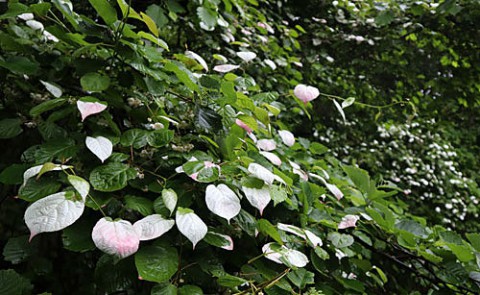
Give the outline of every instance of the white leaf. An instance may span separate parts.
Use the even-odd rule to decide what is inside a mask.
[[[25,21],[34,19],[34,14],[30,13],[23,13],[19,15],[16,17]]]
[[[282,255],[280,252],[286,251],[287,249],[284,245],[280,246],[276,243],[275,243],[271,242],[273,243],[269,243],[265,244],[262,248],[262,251],[267,259],[271,260],[279,264],[280,264],[284,263],[279,259],[283,256]],[[276,245],[278,247],[280,247],[279,250],[274,251],[271,247]]]
[[[204,59],[199,55],[194,52],[186,50],[185,53],[186,56],[195,60],[208,72],[208,66]]]
[[[278,131],[278,133],[281,138],[283,143],[288,146],[291,147],[295,142],[295,138],[293,134],[289,131],[285,130],[282,130]]]
[[[176,206],[178,199],[178,197],[176,193],[173,189],[164,189],[162,192],[162,199],[165,206],[170,212],[170,214],[172,214]]]
[[[52,232],[61,230],[72,224],[80,218],[84,210],[84,203],[79,201],[72,201],[66,199],[67,192],[60,192],[41,199],[35,202],[27,208],[24,215],[25,221],[31,233],[30,238],[31,240],[37,234],[45,232]]]
[[[305,104],[317,98],[320,94],[318,88],[315,87],[302,84],[298,84],[294,89],[294,95],[301,100]]]
[[[250,188],[243,186],[242,189],[247,199],[253,207],[257,208],[262,216],[264,208],[268,205],[271,200],[270,192],[267,186],[264,186],[262,189]]]
[[[44,29],[44,27],[42,23],[35,20],[27,20],[26,22],[27,26],[28,26],[34,30],[39,30],[43,31]]]
[[[350,97],[348,98],[341,103],[342,110],[343,109],[344,109],[350,106],[355,102],[355,98],[354,97]]]
[[[243,52],[238,52],[236,53],[238,57],[240,57],[243,61],[248,62],[256,58],[257,54],[253,52],[247,51],[241,51]]]
[[[87,136],[85,142],[88,149],[94,154],[103,162],[111,155],[113,150],[113,146],[112,142],[108,139],[102,136],[94,137],[96,138]]]
[[[314,247],[318,246],[322,246],[323,244],[323,243],[320,237],[319,237],[310,231],[308,230],[306,230],[304,231],[307,238],[307,241]]]
[[[338,199],[336,200],[340,200],[344,195],[337,186],[333,184],[325,183],[325,185],[330,192]]]
[[[266,183],[270,185],[272,184],[275,178],[274,174],[264,167],[260,165],[255,163],[251,163],[248,168],[248,170],[253,176],[262,180]]]
[[[165,219],[159,214],[154,214],[146,217],[134,223],[133,227],[138,235],[140,240],[141,241],[154,239],[159,237],[170,230],[174,225],[176,221],[169,219]]]
[[[360,219],[359,216],[355,215],[349,215],[351,214],[344,216],[341,221],[338,225],[338,229],[344,229],[352,227],[356,227],[356,222]]]
[[[188,209],[178,208],[176,214],[176,225],[180,232],[192,242],[194,248],[197,243],[204,238],[208,231],[208,229],[206,225],[192,210]]]
[[[227,186],[225,184],[221,184],[216,187],[212,184],[207,186],[206,190],[205,201],[208,208],[211,211],[215,214],[223,218],[227,219],[228,222],[240,212],[241,208],[240,201],[236,194]]]
[[[98,249],[108,254],[123,258],[127,257],[133,254],[138,250],[140,241],[139,236],[130,222],[125,220],[113,221],[109,218],[104,217],[97,222],[92,231],[92,239]]]
[[[43,173],[50,171],[57,171],[72,168],[72,166],[55,164],[51,163],[46,163],[44,164],[35,166],[28,169],[24,172],[23,177],[23,182],[22,187],[26,185],[27,181],[38,174],[43,170]]]
[[[86,180],[80,177],[73,175],[68,175],[68,180],[70,183],[77,191],[82,197],[84,202],[89,192],[90,186],[90,185]]]
[[[282,162],[280,158],[276,155],[270,152],[260,151],[259,153],[269,160],[272,164],[279,166],[280,166]]]
[[[300,237],[304,239],[306,239],[306,236],[301,228],[291,225],[280,223],[278,223],[277,226],[280,230],[291,233]]]
[[[51,84],[51,83],[40,80],[40,81],[45,87],[53,96],[57,98],[61,97],[63,93],[62,89],[57,86],[58,85]]]
[[[341,105],[334,99],[333,101],[335,106],[341,115],[343,119],[344,122],[346,122],[346,119],[345,114]]]
[[[276,144],[274,140],[272,139],[260,139],[262,140],[258,140],[256,144],[259,149],[265,151],[272,151],[276,149]]]
[[[286,253],[282,256],[286,259],[289,264],[300,268],[305,267],[308,263],[309,261],[306,255],[296,250],[288,249]]]
[[[273,61],[269,59],[265,59],[264,62],[267,65],[273,70],[275,70],[277,67],[275,63],[274,61],[273,63]]]
[[[104,104],[99,102],[88,102],[80,101],[81,100],[77,101],[77,107],[81,114],[82,119],[82,123],[88,116],[99,113],[103,111],[108,107]]]
[[[226,64],[222,65],[218,65],[213,68],[214,71],[222,73],[226,73],[234,70],[239,68],[241,66],[230,64]]]

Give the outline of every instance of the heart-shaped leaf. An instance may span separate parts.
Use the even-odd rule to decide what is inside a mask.
[[[102,136],[95,137],[91,137],[87,136],[85,142],[88,149],[93,153],[103,162],[111,155],[113,150],[113,146],[112,142],[108,139]]]
[[[29,206],[25,212],[25,221],[31,233],[30,238],[31,240],[37,234],[45,232],[52,232],[61,230],[72,224],[79,219],[83,212],[85,207],[84,202],[67,200],[68,192],[60,192],[41,199],[35,202],[30,206]]]
[[[149,240],[157,238],[161,236],[168,231],[174,226],[175,222],[169,219],[165,219],[159,214],[154,214],[146,217],[134,223],[133,226],[139,237],[140,241]]]
[[[207,233],[208,229],[206,225],[191,209],[187,209],[179,207],[176,213],[176,225],[180,232],[192,242],[194,248],[197,243],[204,238]]]
[[[225,218],[228,222],[240,212],[241,208],[240,201],[236,194],[227,186],[225,184],[221,184],[216,187],[212,185],[207,186],[205,199],[208,209],[218,216]]]
[[[132,224],[128,221],[124,220],[112,221],[110,218],[104,217],[97,222],[92,231],[92,239],[98,249],[108,254],[117,256],[123,258],[130,256],[138,250],[140,241],[139,237]]]
[[[173,189],[164,189],[162,192],[162,199],[165,206],[170,212],[170,216],[172,214],[176,206],[178,199],[178,197],[176,193]]]
[[[85,201],[90,189],[90,184],[84,179],[80,177],[73,175],[68,175],[68,180],[70,183],[77,191],[82,197],[84,201]]]
[[[78,102],[77,100],[77,107],[81,114],[82,119],[82,123],[88,116],[99,113],[103,111],[108,107],[105,103],[96,102],[92,102],[79,100]]]
[[[263,210],[268,204],[271,200],[270,192],[268,188],[268,186],[264,186],[262,189],[250,188],[243,186],[242,189],[247,199],[253,207],[257,208],[260,212],[261,216],[263,214]]]

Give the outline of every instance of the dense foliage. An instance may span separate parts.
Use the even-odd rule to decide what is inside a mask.
[[[395,114],[395,106],[411,105],[395,119],[433,107],[440,114],[440,107],[418,101],[408,104],[401,89],[392,91],[399,96],[385,101],[390,88],[379,91],[369,76],[332,54],[352,54],[335,47],[344,42],[370,43],[357,37],[342,37],[317,51],[319,44],[337,39],[338,28],[329,28],[324,22],[363,29],[344,17],[354,17],[372,27],[368,34],[398,34],[392,27],[405,7],[398,6],[376,9],[370,4],[358,8],[346,1],[306,2],[303,10],[286,1],[229,0],[136,2],[97,0],[81,1],[56,0],[26,3],[11,0],[0,18],[0,70],[2,97],[0,108],[0,137],[5,149],[0,162],[2,193],[0,232],[3,249],[0,274],[0,294],[312,294],[398,294],[472,294],[480,292],[479,233],[456,233],[440,223],[442,218],[463,220],[466,213],[479,214],[465,203],[478,190],[473,179],[463,177],[454,161],[466,163],[442,138],[415,123],[379,125],[381,140],[345,150],[352,156],[345,159],[340,146],[355,143],[358,138],[346,136],[344,142],[324,131],[338,123],[338,130],[353,129],[347,118],[369,114],[366,104],[398,105],[380,110]],[[424,197],[426,208],[435,208],[442,201],[428,202],[428,195],[443,191],[452,201],[452,211],[437,220],[428,210],[420,211],[424,217],[413,215],[404,194],[413,181],[421,184],[413,194]],[[438,5],[418,5],[427,23],[437,20],[444,26],[451,15],[459,15],[456,2],[447,0]],[[429,175],[406,171],[421,166],[451,174],[430,176],[437,181],[430,188],[421,181]],[[402,85],[424,94],[431,93],[416,84],[415,68],[405,66],[403,75],[411,78]],[[452,80],[461,81],[468,68],[474,78],[478,75],[477,64],[459,58],[456,65],[464,67]],[[462,182],[459,196],[451,193],[458,184],[444,182],[448,178]],[[312,16],[309,4],[325,8],[320,16]],[[361,122],[376,137],[377,124]],[[390,137],[404,143],[388,151]],[[383,178],[374,178],[354,163],[358,163]],[[469,53],[471,43],[459,41],[457,45]],[[382,150],[382,157],[367,155],[371,149]],[[479,91],[459,85],[450,91]],[[407,151],[429,154],[419,160]],[[336,65],[322,67],[319,56]],[[374,169],[378,161],[392,166]],[[397,56],[383,57],[390,62],[401,60]],[[384,43],[405,41],[384,37]],[[468,232],[474,225],[461,228]],[[383,44],[377,53],[390,45]]]

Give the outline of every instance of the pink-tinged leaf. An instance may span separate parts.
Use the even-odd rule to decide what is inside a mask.
[[[26,209],[24,217],[26,224],[31,233],[30,238],[31,239],[36,235],[45,232],[52,232],[61,230],[69,226],[79,219],[83,213],[85,205],[83,201],[75,201],[67,200],[67,192],[60,192],[41,199],[35,202]],[[69,193],[73,195],[73,191]]]
[[[240,201],[236,194],[227,186],[225,184],[221,184],[216,187],[213,185],[208,185],[206,190],[205,201],[209,210],[215,214],[221,217],[226,219],[228,223],[234,217],[240,212],[241,208]]]
[[[284,245],[281,246],[276,243],[275,243],[271,242],[273,243],[269,243],[265,244],[262,248],[262,252],[264,253],[265,258],[266,258],[279,264],[280,264],[284,263],[279,259],[282,257],[281,251],[286,251],[287,249]],[[279,247],[279,250],[275,251],[271,247],[275,245]]]
[[[103,111],[107,108],[107,105],[102,103],[96,102],[88,102],[80,101],[81,100],[77,101],[77,107],[81,114],[82,119],[82,123],[88,116],[99,113]]]
[[[238,52],[236,53],[238,57],[239,57],[245,62],[249,62],[256,58],[257,56],[257,54],[253,52],[247,51],[241,51],[243,52]]]
[[[98,249],[108,254],[123,258],[128,257],[138,251],[140,241],[139,236],[130,222],[125,220],[113,221],[109,218],[104,217],[97,222],[92,231],[92,239]]]
[[[276,155],[270,152],[268,152],[260,151],[259,153],[266,158],[273,164],[277,166],[280,166],[282,162],[280,158]]]
[[[223,246],[221,246],[221,248],[226,250],[231,251],[234,249],[234,244],[233,239],[229,236],[227,235],[214,232],[209,232],[209,235],[212,235],[220,237],[223,239],[227,242],[227,244]]]
[[[251,128],[241,120],[240,119],[236,119],[235,123],[242,128],[248,133],[250,133],[254,130]]]
[[[169,231],[174,225],[176,221],[169,219],[165,219],[159,214],[154,214],[146,217],[134,223],[133,227],[139,237],[140,241],[149,240],[155,239],[161,236],[165,233]]]
[[[342,191],[335,185],[333,184],[325,183],[325,184],[327,188],[337,199],[338,200],[342,199],[344,195]]]
[[[263,213],[263,211],[267,205],[268,205],[271,200],[270,192],[267,186],[264,186],[262,189],[250,188],[243,186],[242,189],[247,199],[253,207],[257,208],[260,212],[261,216]]]
[[[292,167],[292,172],[297,175],[302,179],[305,181],[308,181],[308,174],[304,171],[301,168],[297,163],[291,161],[289,162]]]
[[[179,207],[176,213],[176,225],[180,232],[192,242],[194,248],[197,243],[204,238],[208,231],[208,229],[206,225],[199,216],[195,214],[192,210]]]
[[[100,159],[102,163],[107,159],[109,158],[112,153],[113,149],[113,145],[111,141],[108,139],[102,136],[95,137],[91,137],[87,136],[85,142],[86,145],[88,149]]]
[[[267,152],[272,151],[276,149],[276,144],[274,140],[272,139],[259,139],[256,144],[259,149]]]
[[[294,91],[294,95],[301,100],[305,104],[315,99],[320,95],[319,91],[316,87],[304,85],[305,84],[300,84],[295,87]]]
[[[338,229],[344,229],[352,227],[356,227],[356,223],[360,218],[359,216],[355,215],[347,215],[343,217],[341,222],[338,225]]]
[[[222,65],[218,65],[213,68],[214,71],[222,73],[226,73],[234,70],[239,68],[241,66],[230,64],[226,64]]]
[[[201,65],[203,69],[205,69],[208,73],[208,66],[204,59],[199,55],[194,52],[190,51],[187,50],[185,53],[186,56],[195,60]]]
[[[290,147],[294,145],[295,141],[295,137],[294,136],[290,131],[285,130],[281,130],[277,132],[281,138],[283,143],[288,146]]]

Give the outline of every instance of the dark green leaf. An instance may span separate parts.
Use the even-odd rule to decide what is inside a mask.
[[[283,242],[280,235],[277,230],[276,227],[271,224],[268,220],[264,219],[260,219],[259,221],[258,219],[258,227],[260,232],[268,236],[269,236],[278,243],[281,244],[283,244]]]
[[[158,148],[166,145],[173,139],[174,135],[174,131],[165,129],[161,129],[159,130],[153,131],[149,133],[147,137],[147,141],[150,146]]]
[[[150,246],[142,247],[135,255],[135,263],[138,273],[144,280],[161,283],[170,279],[178,270],[178,258],[177,249],[170,247],[160,246]]]
[[[181,295],[203,295],[203,292],[201,288],[197,286],[191,285],[185,285],[179,288],[178,289],[178,294]]]
[[[110,4],[107,0],[89,0],[90,3],[94,8],[107,25],[112,25],[116,20],[117,22],[117,13],[116,11]]]
[[[162,284],[154,286],[151,291],[150,295],[177,295],[177,288],[176,286],[169,283],[165,284]]]
[[[29,113],[31,117],[35,117],[45,112],[56,108],[62,105],[66,102],[67,102],[67,99],[63,98],[55,98],[57,99],[52,99],[44,102],[32,108]]]
[[[0,294],[11,295],[26,295],[31,294],[33,287],[30,282],[30,281],[26,279],[11,269],[6,270],[0,270]]]
[[[347,247],[353,244],[354,242],[354,238],[350,235],[346,234],[342,234],[335,232],[330,232],[328,235],[328,240],[332,243],[335,248],[342,248]]]
[[[110,78],[107,76],[92,72],[86,74],[81,77],[80,81],[82,88],[86,91],[95,92],[99,92],[108,89],[108,88],[110,84]]]
[[[103,255],[98,261],[95,270],[95,282],[97,289],[103,291],[107,294],[110,294],[126,290],[138,280],[132,258],[123,259],[119,261],[115,261],[113,256],[107,255]]]
[[[53,180],[46,178],[42,178],[38,180],[32,178],[27,181],[26,185],[19,190],[19,198],[20,198],[29,202],[33,202],[37,200],[47,196],[55,193],[59,191],[61,184]]]
[[[12,138],[18,135],[23,132],[22,126],[21,128],[22,123],[21,119],[17,118],[13,118],[11,119],[4,119],[0,121],[0,139],[5,139]]]
[[[5,261],[8,261],[13,264],[18,264],[22,262],[26,259],[31,255],[32,251],[29,241],[29,235],[24,236],[16,237],[8,239],[8,241],[5,246],[3,250],[3,256]]]
[[[23,182],[23,174],[25,170],[29,168],[29,165],[23,164],[13,164],[13,165],[6,167],[0,174],[0,183],[11,185],[20,184]]]
[[[125,187],[128,181],[135,178],[137,174],[136,169],[131,168],[127,165],[120,163],[116,162],[112,162],[105,165],[99,166],[94,169],[91,173],[89,178],[90,182],[95,189],[99,191],[109,192],[119,190]]]
[[[207,130],[211,131],[216,132],[222,129],[222,120],[221,116],[211,109],[206,107],[197,107],[195,113],[195,122],[201,127],[206,129]]]
[[[303,289],[309,284],[314,284],[315,282],[314,277],[314,273],[308,271],[302,268],[299,269],[295,270],[294,270],[288,273],[287,276],[292,283],[296,286],[301,289]]]
[[[125,207],[138,212],[143,216],[147,216],[153,213],[153,202],[150,200],[146,198],[129,195],[125,196]]]
[[[39,66],[40,66],[38,62],[34,60],[31,60],[25,57],[17,56],[13,56],[4,61],[0,59],[0,66],[5,68],[15,73],[21,74],[32,75],[38,72]]]
[[[132,146],[136,149],[142,148],[143,147],[147,144],[147,140],[149,136],[149,135],[148,131],[139,129],[130,129],[123,133],[120,139],[120,144],[124,146]]]
[[[95,245],[91,237],[91,233],[95,223],[88,220],[79,219],[81,220],[77,221],[72,225],[63,230],[62,235],[62,239],[64,248],[71,251],[78,252],[84,252],[89,251],[95,249]]]

